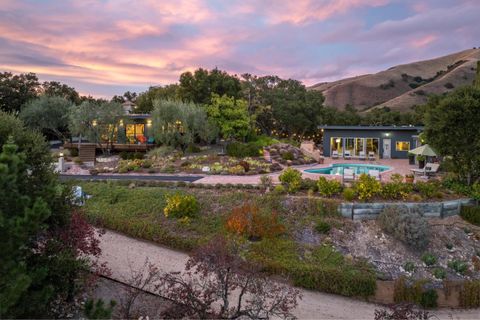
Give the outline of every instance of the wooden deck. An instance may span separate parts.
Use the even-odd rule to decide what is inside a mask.
[[[112,152],[113,151],[122,151],[141,152],[145,152],[156,147],[154,144],[122,144],[114,143],[111,147]],[[69,149],[78,149],[78,143],[75,143],[65,142],[63,146],[64,148]],[[99,150],[103,148],[107,148],[107,144],[101,144],[81,143],[81,145],[95,145],[95,148]]]

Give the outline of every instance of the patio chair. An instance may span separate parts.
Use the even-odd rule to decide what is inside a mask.
[[[338,151],[335,150],[333,151],[332,152],[331,158],[334,159],[338,159],[339,157]]]
[[[423,169],[411,169],[411,171],[415,174],[413,175],[419,174],[423,176],[435,175],[438,172],[439,168],[440,165],[435,163],[426,163]]]
[[[365,152],[361,151],[359,153],[359,159],[362,160],[366,160],[366,157]]]
[[[344,159],[349,160],[351,159],[351,154],[350,150],[345,150],[344,155],[343,153]]]
[[[355,181],[355,171],[352,169],[348,168],[344,168],[343,172],[343,176],[342,177],[343,183],[347,182],[351,182]]]
[[[374,152],[373,151],[369,151],[368,156],[368,160],[370,161],[374,161],[376,160],[376,156]]]
[[[379,181],[381,180],[380,171],[378,170],[370,170],[369,169],[368,174],[370,177],[374,177],[375,179],[375,180]]]

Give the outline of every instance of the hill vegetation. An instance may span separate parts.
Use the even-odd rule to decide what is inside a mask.
[[[456,88],[467,85],[471,85],[475,77],[477,63],[480,59],[480,49],[474,48],[434,59],[416,62],[395,66],[386,70],[373,74],[362,75],[331,82],[320,83],[309,88],[323,93],[325,100],[324,105],[342,110],[349,106],[353,107],[358,111],[369,111],[386,107],[393,111],[407,112],[411,111],[412,107],[425,104],[431,95],[439,95],[450,92]]]

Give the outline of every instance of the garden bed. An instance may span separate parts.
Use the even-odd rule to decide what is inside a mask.
[[[85,212],[92,223],[136,237],[152,241],[177,249],[188,251],[220,234],[235,238],[242,244],[243,255],[252,262],[259,263],[267,272],[288,276],[297,286],[350,296],[370,296],[375,293],[375,279],[395,279],[404,275],[412,279],[427,279],[437,286],[441,286],[443,280],[477,279],[479,274],[480,261],[477,256],[480,251],[480,232],[478,228],[454,217],[442,220],[433,219],[429,222],[431,231],[430,243],[423,251],[413,250],[392,236],[383,232],[376,221],[354,221],[341,217],[337,209],[340,201],[330,199],[270,193],[262,195],[255,187],[244,188],[241,193],[231,185],[226,188],[208,186],[215,189],[206,189],[202,186],[174,188],[162,187],[139,187],[130,182],[98,183],[82,183],[86,192],[93,197],[86,202]],[[250,237],[243,234],[232,233],[228,223],[234,209],[243,207],[246,203],[255,204],[260,212],[271,214],[275,212],[284,231],[270,236]],[[200,212],[191,218],[183,219],[166,218],[163,212],[168,196],[179,192],[193,196],[198,200]],[[426,267],[422,257],[425,252],[435,256],[436,262]],[[267,227],[263,232],[271,232]],[[276,225],[270,222],[263,225]],[[457,266],[451,265],[456,260]],[[439,278],[444,273],[444,279]]]

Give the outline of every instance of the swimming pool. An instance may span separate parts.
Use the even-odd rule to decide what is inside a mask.
[[[377,170],[381,172],[391,169],[387,166],[378,165],[364,164],[333,164],[328,167],[313,169],[306,169],[305,172],[310,173],[324,174],[335,175],[342,175],[344,168],[349,168],[354,170],[355,174],[361,174],[363,173],[368,174],[368,170]]]

